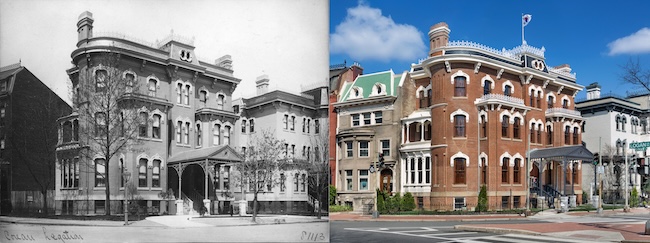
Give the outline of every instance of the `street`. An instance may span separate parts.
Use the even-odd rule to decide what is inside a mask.
[[[15,224],[0,222],[0,242],[59,242],[63,243],[84,242],[325,242],[329,241],[328,223],[324,222],[241,226],[201,227],[189,227],[179,228],[160,226],[117,226],[113,227],[99,226],[71,226],[51,225]]]

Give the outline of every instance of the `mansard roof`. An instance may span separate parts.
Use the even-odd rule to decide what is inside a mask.
[[[343,85],[341,95],[338,102],[345,102],[352,99],[364,99],[369,98],[373,96],[373,86],[379,84],[383,85],[382,89],[386,90],[381,92],[384,93],[385,91],[385,96],[390,96],[397,97],[396,87],[399,85],[402,75],[395,75],[391,69],[387,71],[367,74],[358,76],[352,83],[347,83]],[[361,91],[359,97],[351,98],[350,92],[354,92],[355,88]]]

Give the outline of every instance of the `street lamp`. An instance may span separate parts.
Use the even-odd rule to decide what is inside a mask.
[[[130,178],[131,174],[131,173],[125,170],[123,173],[124,183],[124,200],[125,198],[124,209],[125,220],[124,224],[125,226],[128,225],[128,199],[127,195],[128,191],[128,184],[127,184]]]

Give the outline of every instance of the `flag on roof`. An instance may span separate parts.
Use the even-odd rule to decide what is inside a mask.
[[[522,26],[526,26],[532,19],[532,15],[528,14],[526,14],[522,16]]]

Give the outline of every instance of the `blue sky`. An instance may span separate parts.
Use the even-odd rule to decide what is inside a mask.
[[[613,92],[624,96],[627,91],[634,91],[635,87],[623,84],[620,77],[622,72],[621,65],[625,65],[629,59],[638,60],[645,70],[650,70],[650,1],[526,1],[522,0],[498,1],[384,1],[364,2],[332,0],[330,4],[330,64],[359,62],[365,73],[379,72],[391,69],[397,73],[410,69],[410,65],[427,56],[429,46],[427,33],[432,25],[445,21],[451,30],[450,40],[472,41],[498,49],[510,49],[521,44],[521,14],[532,14],[532,20],[525,28],[525,39],[529,45],[545,49],[546,65],[555,66],[568,63],[577,75],[577,82],[584,86],[597,81],[602,87],[602,93]],[[576,98],[584,98],[585,92],[581,91]]]

